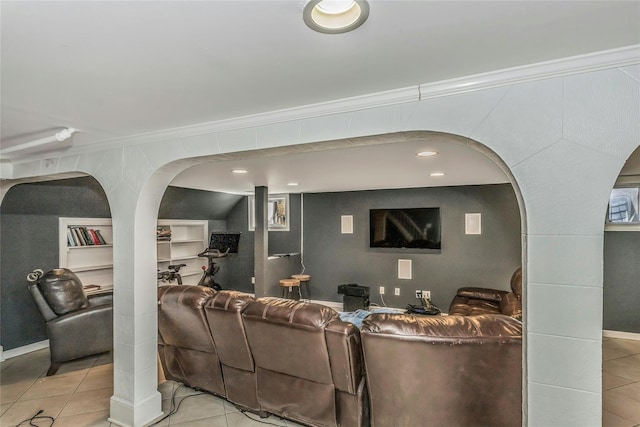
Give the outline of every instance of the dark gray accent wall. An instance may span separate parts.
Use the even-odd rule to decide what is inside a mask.
[[[69,179],[16,185],[7,192],[0,207],[0,343],[7,350],[47,339],[45,324],[27,289],[26,275],[37,267],[47,271],[58,266],[59,258],[58,225],[58,217],[88,217],[107,218],[111,216],[107,198],[100,184],[92,176]]]
[[[6,193],[0,208],[0,344],[7,350],[47,339],[45,325],[27,290],[26,275],[37,267],[47,271],[58,266],[59,254],[58,231],[58,217],[80,217],[107,218],[111,216],[107,198],[100,184],[92,176],[35,183],[17,184]],[[159,211],[159,219],[189,219],[208,220],[209,231],[226,231],[226,217],[243,196],[169,186],[164,194]],[[225,270],[221,269],[219,280],[225,281]]]
[[[238,254],[231,255],[221,261],[220,275],[225,269],[226,273],[225,282],[221,282],[224,288],[253,293],[254,289],[251,279],[254,275],[254,244],[255,232],[248,230],[248,197],[244,196],[236,205],[227,218],[227,230],[231,232],[241,232],[241,235]],[[300,231],[301,227],[300,216],[300,194],[289,194],[290,214],[290,231],[268,231],[268,253],[300,253]]]
[[[508,290],[511,274],[521,263],[521,244],[520,213],[515,194],[510,184],[446,187],[330,193],[304,194],[304,261],[307,274],[311,275],[310,287],[312,299],[340,301],[342,296],[337,293],[338,284],[349,283],[370,286],[371,302],[383,304],[377,290],[381,285],[386,287],[385,299],[387,306],[404,307],[410,303],[417,303],[414,290],[429,290],[434,303],[446,311],[457,289],[464,286],[479,286]],[[421,207],[441,207],[442,252],[425,254],[415,250],[369,248],[369,208],[417,208]],[[482,213],[482,235],[465,235],[465,213]],[[399,259],[411,259],[413,266],[411,280],[397,279],[397,263]],[[354,234],[340,234],[341,215],[353,215]],[[401,296],[394,296],[394,287],[400,287]]]
[[[603,328],[607,330],[640,333],[640,281],[640,232],[628,231],[609,231],[604,233],[604,274],[603,303]]]
[[[224,221],[235,206],[244,196],[212,191],[208,191],[169,186],[164,193],[159,209],[158,218],[163,219],[221,220]]]

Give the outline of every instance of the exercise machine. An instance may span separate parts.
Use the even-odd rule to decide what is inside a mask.
[[[217,291],[222,290],[222,285],[216,282],[214,277],[218,272],[220,267],[214,260],[226,257],[230,253],[237,253],[240,233],[224,233],[212,232],[210,238],[209,247],[197,255],[208,259],[208,265],[202,267],[203,273],[198,285],[212,288]]]
[[[177,264],[175,265],[169,265],[167,270],[163,271],[158,271],[157,275],[157,279],[161,281],[170,283],[176,280],[178,285],[182,285],[182,278],[179,272],[181,268],[186,266],[186,264]]]
[[[226,257],[230,251],[221,252],[217,249],[206,248],[204,251],[198,254],[199,257],[204,257],[208,259],[208,265],[202,267],[203,271],[203,274],[197,286],[203,286],[212,288],[217,291],[221,290],[222,286],[215,281],[214,276],[218,273],[220,266],[216,264],[215,259]]]

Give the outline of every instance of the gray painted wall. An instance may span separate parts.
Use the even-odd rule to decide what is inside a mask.
[[[304,194],[304,260],[307,274],[311,275],[310,287],[312,299],[340,301],[342,296],[337,293],[338,284],[354,283],[371,287],[371,302],[383,304],[378,292],[378,286],[386,286],[384,298],[388,306],[403,307],[410,303],[416,303],[415,289],[430,290],[432,301],[446,311],[458,288],[464,286],[477,286],[508,289],[510,276],[521,263],[521,237],[519,208],[511,184],[497,185],[448,187],[311,194]],[[440,254],[426,254],[410,250],[369,248],[369,208],[409,208],[414,207],[441,207],[442,249]],[[482,235],[464,235],[464,213],[482,213]],[[409,280],[397,279],[397,259],[411,259],[413,264],[413,278]],[[354,234],[340,234],[340,215],[354,215]],[[401,289],[401,296],[393,296],[395,286]]]
[[[88,217],[107,218],[111,216],[106,196],[101,186],[93,177],[78,178],[16,185],[8,191],[0,207],[0,227],[2,235],[0,242],[0,340],[5,350],[11,349],[47,339],[45,324],[27,289],[26,275],[37,267],[46,271],[59,266],[58,217]]]
[[[604,271],[603,304],[603,329],[609,330],[640,333],[640,318],[638,314],[640,310],[640,232],[626,231],[611,231],[604,233]]]
[[[0,229],[2,238],[0,242],[0,344],[7,350],[47,339],[46,328],[41,316],[27,290],[26,274],[38,267],[46,271],[58,267],[59,258],[58,227],[58,217],[84,217],[107,218],[111,216],[107,198],[100,184],[92,176],[35,183],[17,184],[7,192],[0,207]],[[227,215],[243,197],[235,195],[174,187],[168,187],[160,206],[159,219],[190,219],[209,220],[209,230],[225,231]],[[221,281],[225,271],[221,269]]]

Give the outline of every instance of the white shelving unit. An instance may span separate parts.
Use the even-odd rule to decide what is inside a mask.
[[[183,264],[187,265],[180,270],[180,272],[184,285],[196,285],[203,273],[202,266],[207,264],[206,258],[197,257],[197,254],[203,251],[208,245],[208,221],[204,220],[158,220],[157,227],[169,227],[171,230],[171,241],[157,241],[157,248],[158,270],[167,270],[168,265]],[[168,284],[159,280],[159,285]]]
[[[112,223],[110,218],[83,218],[61,217],[59,221],[59,266],[68,268],[78,275],[84,285],[99,285],[101,290],[113,289],[113,238]],[[202,274],[202,266],[207,264],[207,259],[196,256],[208,246],[208,222],[204,220],[158,220],[158,226],[169,227],[171,231],[171,241],[157,241],[158,270],[167,270],[168,265],[177,264],[187,264],[180,271],[184,284],[194,285],[198,283]],[[85,227],[89,229],[99,230],[107,244],[103,245],[69,246],[67,239],[67,229],[73,227]],[[159,285],[167,283],[159,281]]]
[[[112,223],[110,218],[81,218],[59,217],[59,266],[67,268],[74,272],[80,279],[84,285],[99,285],[101,290],[113,289],[113,240]],[[89,229],[99,230],[107,244],[102,245],[68,246],[67,230],[72,227],[85,227]]]

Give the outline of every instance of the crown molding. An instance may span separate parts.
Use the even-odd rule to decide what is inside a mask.
[[[64,155],[70,155],[109,149],[118,147],[152,143],[251,127],[260,126],[375,108],[464,93],[552,78],[632,65],[640,63],[640,44],[626,47],[538,63],[421,85],[352,97],[314,104],[222,120],[163,130],[137,135],[104,140],[72,147],[66,151]],[[14,163],[43,158],[41,153],[15,161]]]
[[[357,96],[319,103],[228,119],[147,133],[129,137],[123,137],[100,141],[95,144],[100,144],[101,148],[124,145],[151,143],[165,140],[176,139],[218,132],[228,131],[250,127],[273,124],[296,120],[302,120],[311,118],[405,103],[419,100],[419,93],[418,86],[404,88]],[[77,153],[79,148],[95,145],[92,143],[77,147],[69,152]]]
[[[420,99],[422,100],[511,85],[552,78],[632,65],[640,63],[640,44],[616,49],[576,56],[511,68],[448,80],[420,85]]]

